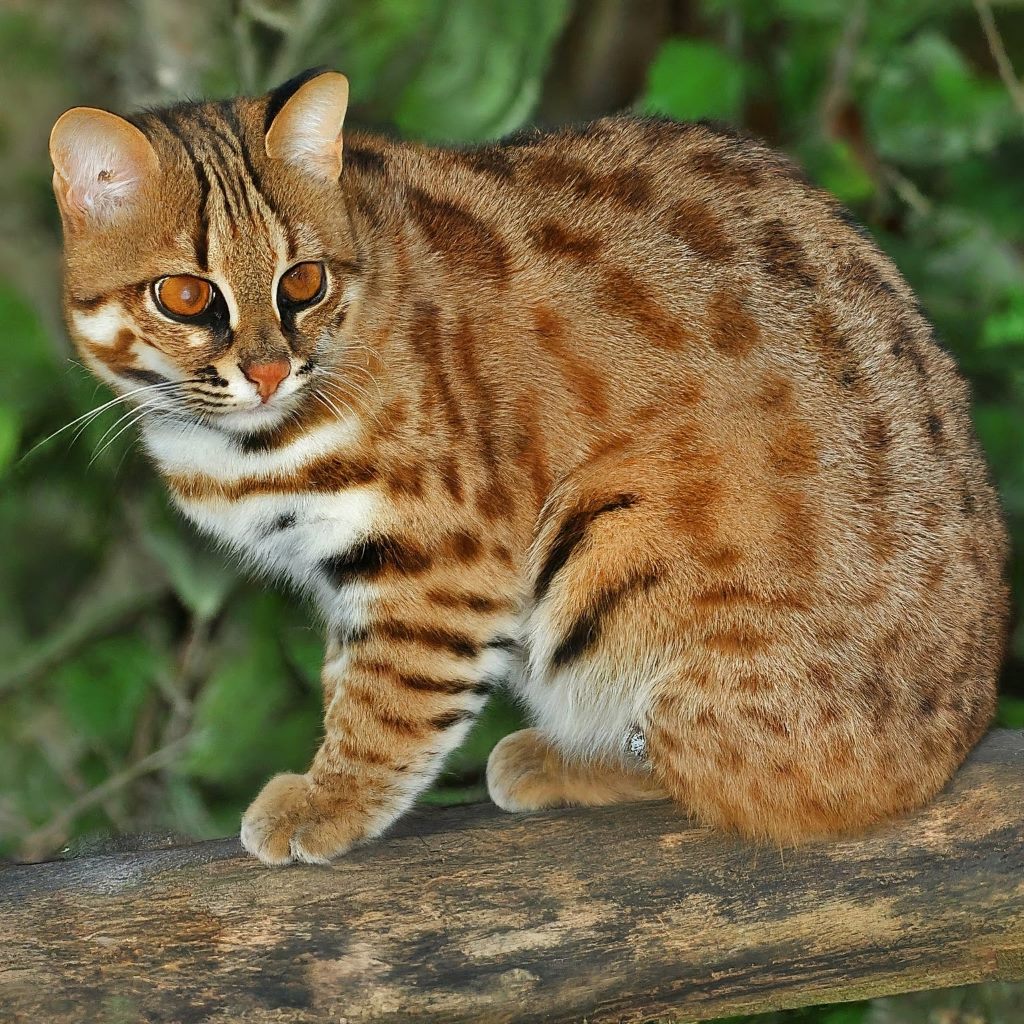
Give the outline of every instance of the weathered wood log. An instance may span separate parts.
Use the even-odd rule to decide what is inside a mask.
[[[0,1021],[246,1022],[483,1021],[641,1021],[661,1016],[689,1020],[994,979],[1024,980],[1024,733],[1000,732],[989,736],[940,799],[922,812],[858,838],[781,853],[688,826],[668,803],[506,816],[487,806],[417,813],[389,838],[354,853],[330,869],[305,867],[269,870],[242,856],[235,840],[11,868],[0,872]]]

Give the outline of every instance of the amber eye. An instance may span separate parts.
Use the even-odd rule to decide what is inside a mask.
[[[214,292],[213,286],[206,280],[190,275],[176,275],[163,278],[156,282],[154,291],[157,302],[162,311],[176,318],[196,318],[207,310],[213,298]]]
[[[325,277],[323,265],[318,262],[304,262],[295,265],[283,274],[279,283],[279,300],[292,306],[309,304],[321,297],[324,289]]]

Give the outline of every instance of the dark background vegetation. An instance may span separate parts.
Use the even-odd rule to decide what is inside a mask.
[[[169,513],[160,485],[137,453],[135,430],[118,409],[31,450],[55,430],[110,397],[71,358],[57,303],[59,226],[49,187],[47,132],[61,110],[80,103],[122,110],[183,97],[263,91],[308,66],[324,63],[349,74],[353,100],[349,123],[430,141],[466,143],[495,138],[526,123],[556,124],[625,109],[732,121],[784,148],[858,215],[907,276],[974,385],[977,425],[998,481],[1019,551],[1024,534],[1024,92],[1012,66],[1024,71],[1024,6],[980,0],[240,0],[6,0],[0,13],[0,620],[0,854],[40,858],[69,844],[76,851],[111,833],[170,830],[201,837],[232,833],[244,804],[274,770],[303,768],[318,738],[320,639],[302,606],[245,580]],[[991,990],[804,1012],[784,1019],[849,1024],[865,1021],[1008,1021],[1024,1019],[1019,994]],[[481,771],[489,746],[516,722],[515,711],[499,699],[428,799],[448,802],[482,797]],[[1018,619],[1005,675],[1001,723],[1024,726],[1024,632]],[[1020,558],[1012,570],[1018,595],[1024,579]]]

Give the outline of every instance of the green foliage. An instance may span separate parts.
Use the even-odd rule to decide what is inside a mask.
[[[673,39],[663,45],[648,72],[648,86],[643,105],[645,111],[674,117],[680,121],[702,118],[736,119],[741,112],[744,93],[745,67],[741,62],[713,44],[701,41]]]
[[[306,67],[322,63],[347,72],[352,84],[354,122],[415,138],[464,142],[496,137],[553,108],[570,111],[621,106],[683,118],[720,117],[765,136],[803,161],[813,179],[850,205],[908,278],[974,386],[978,432],[990,457],[1018,550],[1024,538],[1024,221],[1019,169],[1024,163],[1024,119],[1003,86],[969,0],[899,0],[880,6],[842,0],[694,0],[687,8],[688,35],[663,38],[653,50],[608,19],[612,5],[573,0],[361,0],[335,4],[298,0],[184,0],[168,5],[86,0],[44,11],[22,3],[0,13],[0,318],[4,356],[0,385],[0,628],[0,852],[41,853],[90,832],[164,827],[203,837],[233,831],[245,803],[271,771],[304,768],[318,737],[320,640],[307,612],[286,597],[240,578],[235,568],[181,525],[135,448],[132,429],[104,447],[127,422],[118,407],[39,446],[45,437],[110,397],[74,362],[58,322],[57,228],[45,155],[46,132],[58,112],[78,102],[125,109],[187,95],[262,91]],[[488,750],[520,721],[511,703],[497,698],[451,760],[427,802],[443,803],[483,797],[482,772]],[[1024,728],[1024,625],[1018,620],[998,715],[1004,726]],[[742,1020],[859,1024],[871,1015],[865,1003]],[[1024,10],[1000,4],[995,12],[1018,73],[1024,70]],[[94,787],[155,756],[154,767],[97,800]],[[587,67],[570,68],[575,51],[594,54]],[[1018,596],[1024,589],[1021,559],[1011,570]],[[636,67],[647,67],[643,90],[632,89]],[[81,812],[65,823],[60,814],[75,800]]]

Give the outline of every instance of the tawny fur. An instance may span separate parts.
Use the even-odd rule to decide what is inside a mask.
[[[511,809],[648,797],[666,791],[700,822],[783,843],[860,828],[925,802],[943,786],[991,721],[1006,626],[1005,529],[971,425],[968,391],[894,266],[826,194],[809,186],[788,161],[759,144],[707,125],[619,118],[463,152],[346,133],[340,181],[267,156],[264,138],[282,96],[178,107],[134,119],[159,157],[159,173],[115,219],[66,229],[68,322],[89,363],[121,392],[155,380],[193,380],[143,422],[145,443],[182,511],[252,564],[312,591],[328,624],[324,741],[307,774],[272,779],[243,820],[243,842],[264,861],[324,860],[383,830],[428,784],[499,680],[509,677],[537,725],[499,744],[487,773],[496,802]],[[162,274],[206,276],[230,298],[231,330],[219,335],[160,317],[147,289]],[[272,304],[278,275],[296,260],[323,259],[330,279],[324,300],[285,325]],[[255,358],[288,358],[292,372],[268,407],[257,409],[239,363]],[[650,773],[625,752],[626,736],[638,728],[647,738]]]

